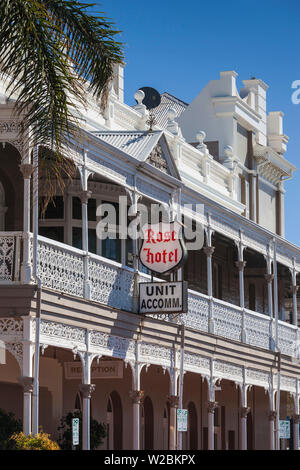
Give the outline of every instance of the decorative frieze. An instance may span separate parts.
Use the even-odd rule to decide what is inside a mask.
[[[0,337],[5,337],[22,338],[23,334],[23,322],[21,319],[13,318],[0,318]]]
[[[66,325],[62,323],[59,323],[43,320],[41,322],[41,342],[51,345],[55,345],[59,344],[63,347],[73,349],[74,344],[83,347],[84,350],[86,346],[86,330],[83,328],[75,327],[70,325]]]
[[[1,138],[1,134],[19,134],[22,130],[22,123],[18,120],[7,120],[5,121],[0,121],[0,136]]]

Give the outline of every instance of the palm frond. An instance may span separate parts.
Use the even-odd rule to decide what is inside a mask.
[[[16,109],[24,114],[24,125],[30,130],[29,135],[31,144],[37,144],[48,148],[55,152],[57,166],[62,165],[64,160],[70,158],[65,149],[78,138],[80,108],[86,105],[86,88],[98,98],[105,96],[108,83],[112,77],[114,64],[122,61],[123,57],[121,44],[113,39],[118,32],[112,29],[112,24],[103,17],[94,17],[86,12],[90,5],[71,0],[6,0],[0,2],[0,76],[5,77],[7,94],[16,101]]]

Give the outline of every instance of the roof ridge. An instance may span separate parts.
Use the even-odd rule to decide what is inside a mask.
[[[166,91],[164,92],[163,92],[161,96],[167,96],[174,99],[175,100],[185,105],[186,106],[190,105],[189,104],[177,97]]]

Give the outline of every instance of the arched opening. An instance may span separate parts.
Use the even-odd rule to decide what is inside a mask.
[[[107,403],[106,422],[106,429],[107,433],[106,440],[106,449],[108,450],[112,450],[113,444],[113,407],[111,398],[110,396]]]
[[[197,450],[198,446],[198,424],[197,413],[196,408],[194,402],[189,402],[188,405],[188,449],[191,450]]]
[[[152,401],[149,396],[147,396],[144,401],[143,408],[144,430],[144,449],[147,450],[153,450],[154,438],[154,419],[153,406]]]
[[[0,230],[13,231],[19,231],[23,230],[23,201],[24,197],[23,190],[23,177],[19,167],[21,160],[18,150],[12,145],[6,142],[4,146],[0,144],[0,186],[2,186],[2,191],[0,187]],[[5,212],[1,214],[1,209]]]
[[[107,441],[106,446],[108,450],[122,450],[123,446],[123,418],[122,405],[120,397],[117,391],[112,391],[108,399],[106,411],[107,437]]]
[[[164,408],[163,419],[163,448],[164,450],[168,450],[169,448],[169,438],[170,418],[170,406],[167,402]]]
[[[77,392],[75,400],[75,405],[74,407],[75,411],[81,411],[82,409],[82,397],[80,393],[81,392]]]
[[[0,180],[0,231],[4,231],[5,229],[5,213],[7,209],[7,208],[5,205],[5,193],[4,188]]]

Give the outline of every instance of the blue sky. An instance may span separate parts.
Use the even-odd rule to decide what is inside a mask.
[[[167,91],[189,103],[209,81],[218,78],[221,70],[234,70],[239,74],[238,81],[240,87],[242,79],[248,79],[254,76],[263,80],[269,85],[268,96],[268,111],[284,111],[284,133],[290,137],[286,158],[300,169],[300,105],[292,104],[291,98],[292,92],[291,85],[294,80],[300,80],[300,0],[253,0],[249,2],[234,0],[221,1],[181,0],[152,0],[148,2],[141,0],[102,0],[97,8],[111,18],[122,32],[120,39],[125,45],[126,66],[125,71],[125,101],[129,104],[134,104],[133,93],[142,86],[151,86],[161,92]],[[300,170],[295,173],[293,180],[286,183],[286,238],[300,246]]]

